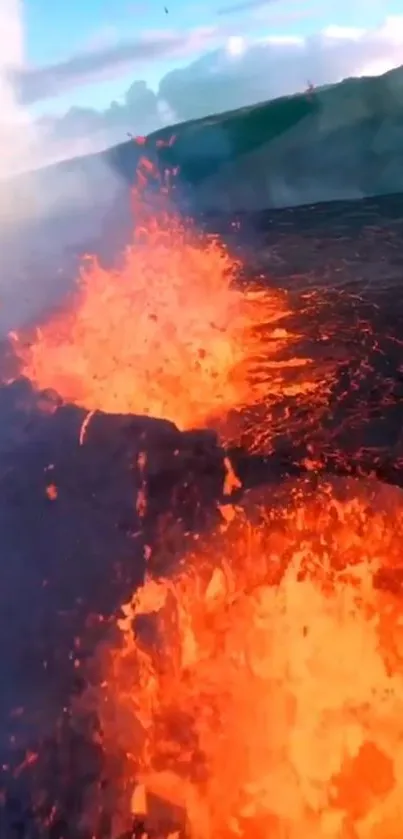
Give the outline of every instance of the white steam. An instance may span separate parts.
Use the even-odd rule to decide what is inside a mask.
[[[23,169],[29,168],[35,154],[36,134],[33,121],[29,113],[20,105],[12,79],[12,73],[22,68],[24,63],[24,33],[22,0],[0,0],[0,28],[1,38],[0,61],[0,177],[3,178]]]

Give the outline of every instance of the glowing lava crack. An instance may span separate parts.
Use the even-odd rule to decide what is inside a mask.
[[[403,820],[403,626],[396,582],[400,580],[403,531],[403,504],[400,492],[351,481],[322,486],[317,493],[309,493],[305,484],[288,488],[288,501],[270,506],[271,498],[259,498],[229,515],[221,530],[189,552],[171,579],[148,580],[124,608],[119,641],[100,652],[104,681],[96,697],[107,755],[123,749],[126,759],[121,789],[131,790],[140,779],[148,793],[186,812],[187,829],[192,839],[269,836],[274,839],[400,839]]]

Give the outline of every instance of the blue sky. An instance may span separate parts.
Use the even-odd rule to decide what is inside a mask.
[[[102,47],[106,44],[137,37],[146,31],[165,30],[187,31],[200,26],[219,26],[225,21],[226,31],[230,30],[234,34],[247,32],[250,37],[263,34],[309,34],[332,24],[345,26],[370,28],[377,25],[388,15],[403,13],[401,0],[351,0],[325,0],[321,2],[297,0],[280,0],[268,2],[265,10],[261,7],[259,20],[250,11],[220,17],[217,10],[225,4],[225,0],[207,0],[201,4],[186,0],[84,0],[56,3],[52,0],[23,0],[25,21],[26,59],[32,65],[44,65],[56,63],[75,54]],[[110,79],[104,77],[101,82],[76,87],[52,102],[59,111],[73,104],[103,108],[113,99],[121,97],[134,78],[143,78],[155,89],[159,80],[169,69],[189,62],[193,56],[188,56],[182,60],[160,60],[146,61]],[[164,11],[164,1],[170,10],[167,16]]]

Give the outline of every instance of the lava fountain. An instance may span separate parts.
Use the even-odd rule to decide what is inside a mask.
[[[264,402],[267,408],[286,396],[311,400],[312,394],[326,391],[322,370],[318,373],[311,359],[295,350],[301,336],[286,327],[291,308],[287,294],[254,284],[245,288],[237,281],[240,267],[216,237],[203,235],[171,214],[160,214],[137,227],[118,267],[107,271],[96,258],[86,258],[74,292],[64,306],[37,329],[32,339],[23,334],[10,336],[20,363],[20,372],[31,380],[38,389],[53,389],[67,402],[74,403],[91,411],[143,414],[173,420],[181,430],[214,422],[215,418]]]
[[[123,609],[118,641],[100,651],[104,679],[96,695],[106,755],[125,754],[123,790],[142,782],[148,794],[184,811],[190,839],[270,837],[277,839],[400,839],[403,820],[403,683],[402,624],[399,585],[403,531],[403,500],[398,491],[352,481],[322,485],[311,493],[306,483],[287,490],[284,501],[258,497],[238,509],[226,508],[222,527],[207,539],[197,539],[171,578],[148,579]]]

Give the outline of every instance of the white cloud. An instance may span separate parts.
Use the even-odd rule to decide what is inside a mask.
[[[242,49],[238,49],[241,42],[232,37],[223,48],[205,55],[185,68],[168,73],[161,81],[160,93],[180,119],[187,119],[305,90],[309,81],[316,86],[337,82],[347,77],[373,74],[377,67],[383,72],[403,63],[403,17],[388,19],[377,29],[367,30],[331,26],[311,36],[279,36],[272,34],[252,41],[242,37]]]
[[[332,39],[346,41],[344,40],[353,41],[359,41],[366,33],[365,29],[361,29],[352,27],[344,27],[337,25],[330,25],[323,30],[323,35],[330,40]]]
[[[229,55],[236,57],[242,55],[245,50],[245,40],[242,36],[236,35],[229,37],[226,44],[226,48]]]
[[[1,0],[0,5],[0,24],[1,40],[1,61],[4,66],[16,66],[22,64],[24,56],[24,37],[22,23],[22,4],[20,0]]]

